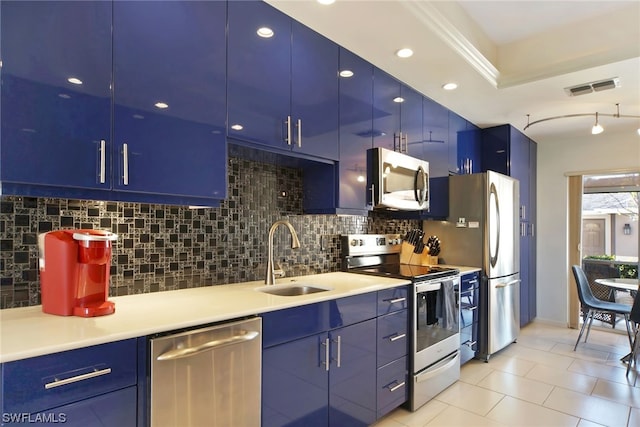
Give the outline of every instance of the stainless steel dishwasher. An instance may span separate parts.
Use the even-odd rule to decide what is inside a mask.
[[[150,425],[154,427],[161,426],[209,427],[214,426],[260,426],[261,416],[261,318],[257,317],[158,337],[150,339],[151,361]]]

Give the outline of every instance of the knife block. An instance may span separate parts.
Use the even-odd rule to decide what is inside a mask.
[[[421,265],[421,259],[422,255],[415,253],[414,254],[415,246],[409,243],[403,241],[401,245],[400,258],[400,264],[408,264]]]
[[[421,256],[421,265],[426,266],[430,266],[437,265],[438,263],[438,257],[429,255],[427,251],[424,251]]]

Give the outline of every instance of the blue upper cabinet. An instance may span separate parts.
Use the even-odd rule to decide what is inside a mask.
[[[114,189],[119,191],[223,199],[226,195],[226,146],[225,133],[226,71],[225,67],[226,45],[226,4],[222,2],[114,2],[113,46],[114,66]]]
[[[228,136],[237,140],[253,143],[279,150],[291,150],[295,152],[334,160],[338,160],[338,46],[265,3],[257,1],[229,1],[228,20]]]
[[[326,38],[293,20],[292,24],[291,101],[291,114],[294,126],[292,147],[294,151],[333,160],[339,160],[338,130],[339,126],[339,113],[336,108],[339,103],[339,86],[338,77],[339,47]]]
[[[401,84],[395,78],[378,68],[374,68],[374,108],[373,125],[374,147],[380,147],[392,150],[399,151],[400,124],[401,116],[400,110],[401,90]]]
[[[446,108],[434,101],[426,97],[423,97],[423,107],[424,159],[429,162],[429,170],[431,178],[442,177],[447,177],[449,173],[449,113]]]
[[[373,147],[373,66],[361,58],[347,50],[340,48],[340,78],[339,83],[340,95],[339,102],[340,124],[339,132],[340,150],[338,201],[338,206],[343,209],[366,210],[366,150]]]
[[[3,194],[21,194],[20,190],[9,190],[6,186],[35,185],[109,190],[110,186],[110,159],[107,154],[111,139],[111,2],[8,2],[0,2],[2,62],[0,176]]]
[[[482,136],[480,128],[467,121],[465,130],[457,132],[456,150],[455,157],[457,161],[456,166],[456,170],[458,174],[466,174],[482,172]]]
[[[423,95],[407,86],[401,85],[401,92],[400,113],[401,118],[400,123],[401,136],[403,140],[403,151],[407,154],[414,157],[424,159],[423,128]]]
[[[422,120],[422,95],[409,87],[404,85],[387,73],[375,67],[374,72],[374,120],[373,124],[374,146],[401,152],[419,158],[423,158],[422,141],[423,137]]]

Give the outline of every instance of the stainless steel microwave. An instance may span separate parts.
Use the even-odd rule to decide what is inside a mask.
[[[402,153],[382,148],[367,149],[368,191],[368,202],[375,209],[386,209],[411,211],[424,210],[429,210],[429,163]]]

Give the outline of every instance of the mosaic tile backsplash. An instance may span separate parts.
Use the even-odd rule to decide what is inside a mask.
[[[340,270],[340,234],[355,233],[402,233],[421,225],[416,221],[387,219],[372,212],[367,216],[304,215],[302,205],[302,170],[277,166],[232,157],[229,161],[228,198],[215,208],[191,209],[187,207],[138,203],[93,201],[3,196],[0,201],[0,309],[40,304],[37,234],[48,231],[69,228],[88,228],[109,230],[119,235],[112,254],[110,296],[117,296],[259,280],[265,278],[268,232],[271,224],[280,219],[288,219],[297,231],[301,244],[301,249],[291,250],[289,232],[282,226],[277,230],[274,248],[275,257],[288,276],[321,273]]]

